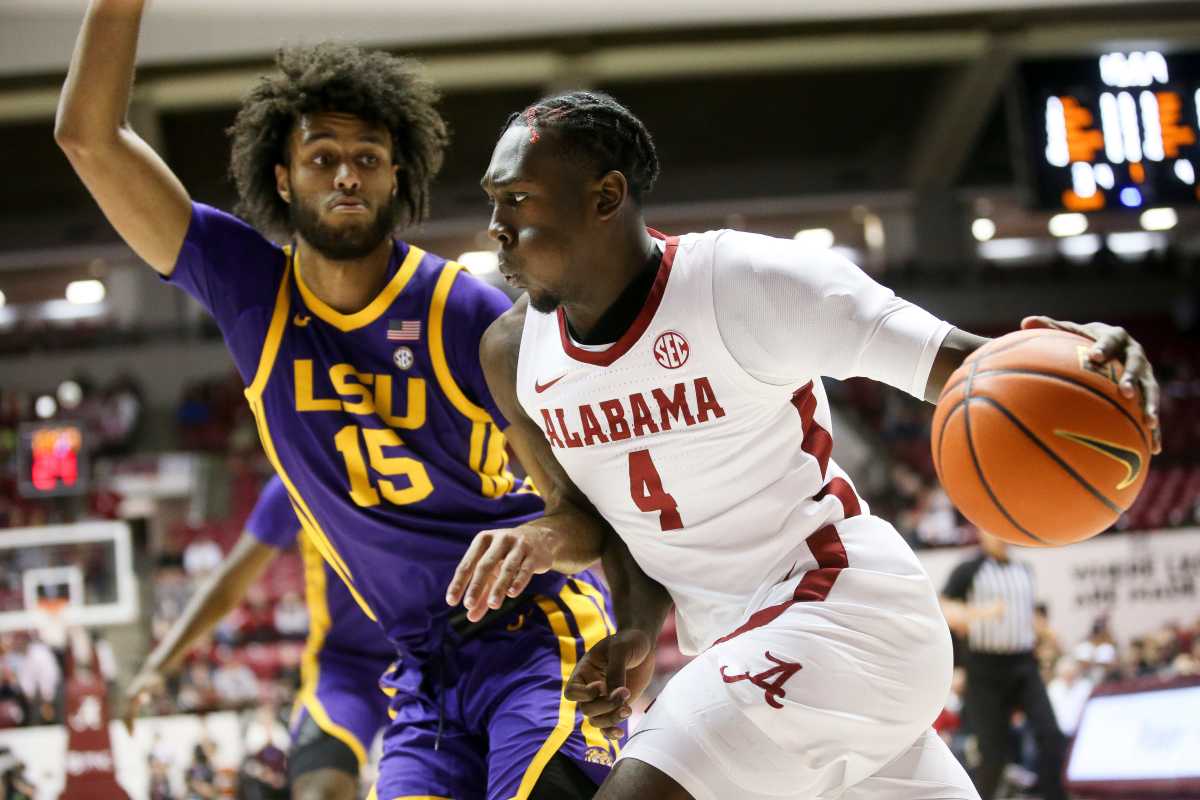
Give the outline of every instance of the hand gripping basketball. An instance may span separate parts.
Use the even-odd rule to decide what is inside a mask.
[[[631,705],[644,691],[653,675],[655,662],[651,639],[645,632],[638,630],[623,630],[602,640],[587,652],[574,671],[567,684],[564,694],[567,699],[575,701],[588,720],[610,738],[618,740],[623,734],[620,724],[632,714]]]

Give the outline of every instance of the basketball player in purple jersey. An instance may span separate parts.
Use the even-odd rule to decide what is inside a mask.
[[[241,601],[246,592],[280,553],[298,543],[304,564],[305,598],[309,613],[309,628],[301,669],[302,681],[293,712],[288,767],[292,797],[298,800],[354,800],[359,796],[358,777],[374,739],[387,722],[387,698],[379,688],[378,679],[397,656],[376,624],[367,619],[340,580],[303,536],[283,483],[276,475],[267,483],[247,521],[242,536],[218,569],[190,600],[188,606],[149,657],[127,689],[126,724],[131,727],[138,709],[148,696],[163,690],[166,675],[179,667],[189,650]]]
[[[584,650],[612,632],[602,588],[584,568],[596,559],[608,530],[577,493],[556,492],[546,500],[546,520],[558,519],[571,536],[542,521],[543,502],[506,469],[505,421],[491,398],[479,364],[479,339],[509,304],[506,298],[454,264],[391,237],[393,228],[425,218],[430,183],[441,163],[447,132],[433,105],[437,94],[405,61],[339,44],[291,50],[280,55],[281,73],[265,79],[248,95],[233,127],[232,169],[246,221],[193,201],[169,168],[125,123],[143,3],[138,0],[92,0],[77,43],[56,119],[56,139],[116,230],[148,265],[198,299],[214,316],[243,379],[265,451],[289,496],[306,537],[396,649],[400,661],[381,681],[391,700],[377,798],[589,798],[617,754],[616,746],[583,719],[562,688]],[[508,598],[488,597],[491,614],[455,615],[443,600],[455,566],[476,534],[491,528],[537,557],[520,562]],[[530,473],[537,485],[563,483],[537,466]],[[272,243],[259,230],[291,239],[287,248]]]

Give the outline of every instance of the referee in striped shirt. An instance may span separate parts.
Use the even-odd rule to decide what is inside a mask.
[[[963,726],[976,738],[981,762],[972,775],[983,800],[993,800],[1012,748],[1011,719],[1014,710],[1023,710],[1035,737],[1039,759],[1039,785],[1044,800],[1066,800],[1062,779],[1064,741],[1056,721],[1034,654],[1035,639],[1034,614],[1036,600],[1032,570],[1028,565],[1010,559],[1008,546],[1002,539],[980,532],[981,553],[955,567],[943,591],[942,605],[951,629],[965,641],[966,690],[963,705]]]

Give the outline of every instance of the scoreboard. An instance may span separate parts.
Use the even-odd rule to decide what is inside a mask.
[[[1200,124],[1200,53],[1167,53],[1147,50],[1103,53],[1094,57],[1026,62],[1021,68],[1021,114],[1025,135],[1026,164],[1035,205],[1045,209],[1085,212],[1109,209],[1142,209],[1154,206],[1179,206],[1200,204],[1200,146],[1197,135]]]
[[[21,495],[27,497],[43,497],[84,494],[88,487],[87,452],[84,445],[83,429],[80,424],[68,421],[21,425],[18,434],[18,488]]]

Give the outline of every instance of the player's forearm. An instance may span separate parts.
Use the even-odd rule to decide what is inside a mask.
[[[615,532],[609,532],[602,559],[605,575],[611,591],[618,630],[641,630],[648,634],[652,642],[656,640],[672,604],[672,599],[665,588],[645,574],[633,558],[627,546]]]
[[[604,551],[607,529],[607,524],[595,514],[572,507],[561,507],[524,526],[535,529],[555,555],[552,569],[567,574],[573,574],[589,567],[600,559]]]
[[[118,143],[120,130],[125,123],[133,79],[137,45],[144,0],[93,0],[89,6],[76,44],[58,107],[55,123],[55,138],[64,149],[85,149]]]
[[[927,402],[936,403],[949,377],[963,362],[970,354],[990,340],[954,327],[946,336],[934,360],[923,397]]]
[[[242,538],[218,571],[214,573],[189,601],[183,613],[148,658],[146,667],[157,672],[171,672],[178,667],[188,652],[200,638],[212,631],[219,622],[236,607],[249,587],[262,573],[275,554],[274,550],[247,537]]]

